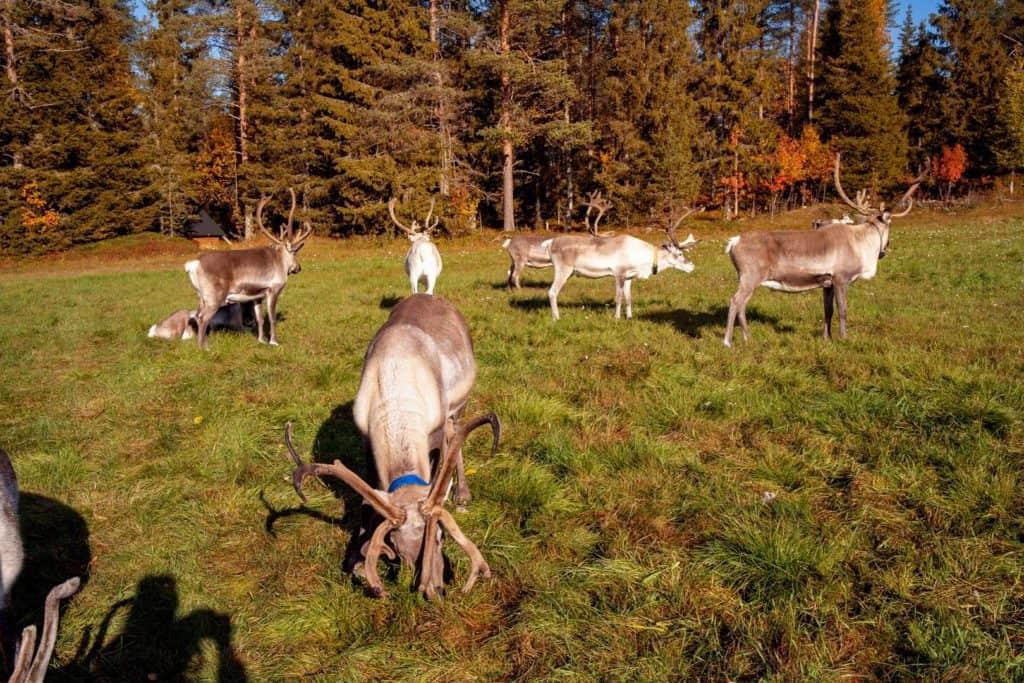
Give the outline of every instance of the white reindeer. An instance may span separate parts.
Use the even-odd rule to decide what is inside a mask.
[[[435,217],[431,223],[434,202],[432,198],[425,222],[422,227],[414,218],[410,228],[402,224],[395,215],[395,201],[393,197],[388,204],[389,214],[394,223],[405,232],[412,243],[405,257],[405,269],[409,278],[412,294],[418,293],[420,279],[426,279],[426,293],[432,295],[436,281],[442,270],[442,258],[435,244],[431,241],[430,232],[437,226],[439,219]]]

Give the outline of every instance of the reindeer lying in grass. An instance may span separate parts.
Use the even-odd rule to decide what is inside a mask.
[[[373,487],[336,459],[332,464],[304,464],[291,444],[290,425],[286,428],[285,442],[294,461],[293,484],[298,495],[305,501],[301,486],[308,475],[337,477],[353,488],[382,518],[365,547],[363,570],[371,593],[377,597],[386,595],[376,566],[382,553],[394,560],[393,546],[404,565],[419,567],[419,590],[431,599],[443,591],[442,527],[461,546],[471,560],[471,570],[462,592],[469,592],[480,575],[490,576],[490,569],[477,547],[464,535],[444,504],[453,475],[457,476],[455,503],[464,504],[470,499],[461,448],[471,431],[489,422],[493,431],[492,456],[500,439],[500,423],[493,413],[458,424],[476,377],[476,366],[468,326],[451,302],[425,294],[414,294],[400,303],[369,345],[353,410],[355,423],[368,441],[375,465],[378,487]],[[432,473],[430,453],[436,449],[441,455]]]
[[[21,573],[24,555],[19,526],[19,489],[16,475],[9,457],[4,450],[0,448],[0,583],[0,611],[4,612],[5,621],[10,605],[11,589]],[[50,590],[45,602],[44,622],[39,644],[36,649],[36,629],[34,625],[26,627],[22,633],[9,683],[40,683],[44,680],[56,639],[59,616],[59,603],[77,591],[81,580],[76,576]],[[8,639],[5,633],[0,635],[5,643]]]
[[[148,337],[172,340],[188,340],[194,337],[198,329],[197,310],[179,309],[159,323],[153,325],[149,328]],[[223,306],[214,314],[209,324],[210,329],[215,330],[223,329],[235,331],[240,331],[244,329],[241,305],[236,303]],[[262,300],[257,300],[254,304],[257,310]]]

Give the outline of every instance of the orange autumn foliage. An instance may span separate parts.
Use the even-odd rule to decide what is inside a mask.
[[[41,233],[56,227],[60,220],[59,214],[51,208],[47,207],[46,201],[40,194],[37,182],[33,180],[25,184],[21,190],[22,198],[26,205],[22,210],[22,222],[25,227]]]
[[[962,178],[967,166],[967,154],[962,144],[958,144],[953,147],[943,146],[940,154],[931,160],[932,168],[936,179],[951,185],[956,183]]]

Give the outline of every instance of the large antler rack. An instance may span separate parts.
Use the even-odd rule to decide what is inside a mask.
[[[429,235],[431,231],[435,229],[439,223],[439,218],[433,215],[435,204],[435,198],[431,198],[429,209],[422,227],[414,218],[409,228],[398,220],[395,212],[396,198],[392,197],[388,203],[388,209],[390,217],[397,227],[411,237],[419,233]]]
[[[581,206],[586,206],[587,210],[584,218],[586,227],[590,233],[596,236],[598,235],[598,224],[605,213],[613,208],[614,204],[608,199],[602,196],[600,189],[589,193],[586,201],[581,202]],[[590,218],[595,210],[598,214],[591,225]]]
[[[840,179],[840,152],[835,155],[834,172],[834,182],[838,195],[844,202],[858,213],[867,216],[884,213],[886,204],[882,203],[876,208],[867,204],[867,189],[858,190],[856,201],[850,199],[842,187]],[[901,212],[891,214],[891,217],[903,217],[909,214],[913,206],[913,195],[920,186],[921,182],[926,178],[929,172],[929,166],[926,162],[924,169],[912,182],[909,188],[896,204],[897,206],[906,204],[906,209]]]
[[[297,206],[297,198],[293,187],[288,188],[291,201],[287,222],[283,229],[276,236],[265,227],[262,219],[263,211],[274,195],[262,195],[257,205],[256,216],[257,227],[274,243],[291,248],[295,251],[312,233],[312,226],[307,226],[296,236],[294,232],[294,218]]]

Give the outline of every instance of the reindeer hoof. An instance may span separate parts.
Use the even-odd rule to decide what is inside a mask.
[[[275,340],[271,340],[267,343],[271,346],[275,346],[273,347],[279,346],[279,343]]]

